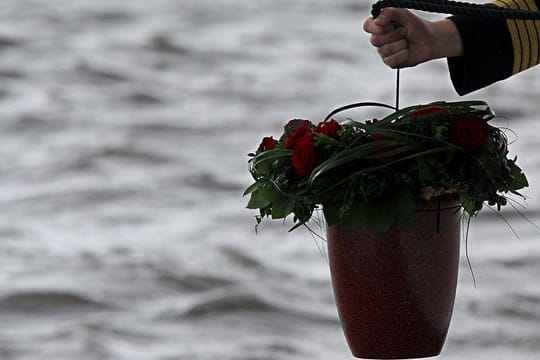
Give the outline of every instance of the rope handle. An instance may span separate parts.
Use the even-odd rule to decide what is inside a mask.
[[[379,16],[382,9],[388,7],[405,8],[423,11],[456,15],[461,15],[502,19],[536,20],[540,20],[540,12],[536,11],[517,9],[511,9],[498,7],[493,4],[479,4],[448,0],[381,0],[372,5],[372,15],[374,19]]]

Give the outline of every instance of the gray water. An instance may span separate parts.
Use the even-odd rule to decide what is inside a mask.
[[[362,30],[362,21],[369,13],[368,1],[157,0],[135,1],[2,0],[0,7],[0,291],[0,360],[96,359],[209,360],[351,359],[336,313],[323,246],[303,230],[287,233],[290,224],[265,223],[255,235],[253,213],[244,208],[243,190],[250,182],[246,161],[263,136],[279,136],[282,125],[293,116],[319,120],[333,108],[354,101],[394,102],[394,72],[383,66]],[[442,359],[536,359],[540,350],[540,231],[509,210],[504,213],[509,224],[488,212],[473,222],[467,247],[478,285],[476,289],[463,254],[455,313]],[[520,211],[540,225],[539,186],[540,164],[538,134],[539,72],[535,69],[465,98],[486,100],[499,113],[501,126],[511,127],[518,141],[511,145],[531,181],[527,208]],[[444,60],[402,71],[402,104],[458,99],[450,85]]]

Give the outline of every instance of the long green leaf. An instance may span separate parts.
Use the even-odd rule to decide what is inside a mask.
[[[275,150],[271,150],[263,152],[257,155],[253,160],[253,166],[255,167],[260,164],[270,161],[273,161],[282,158],[284,158],[292,156],[292,150],[286,149],[273,149]]]
[[[372,172],[384,169],[394,164],[424,156],[427,156],[432,154],[441,153],[454,150],[452,148],[446,147],[442,147],[438,148],[432,149],[412,154],[383,164],[370,167],[357,171],[353,172],[348,176],[344,178],[337,182],[325,191],[330,191],[347,181],[353,177],[366,174]]]
[[[396,144],[396,142],[386,141],[381,141],[379,142],[374,142],[363,144],[359,146],[349,149],[347,149],[331,157],[331,158],[324,162],[314,169],[308,181],[309,183],[313,183],[314,180],[321,175],[326,172],[337,167],[355,160],[360,160],[369,155],[374,154],[376,150],[381,148],[381,145],[385,145],[387,146]]]

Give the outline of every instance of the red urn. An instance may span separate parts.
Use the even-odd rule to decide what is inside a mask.
[[[380,232],[367,228],[347,230],[337,225],[328,227],[328,249],[333,289],[342,326],[349,346],[355,357],[373,359],[399,359],[428,357],[440,354],[446,338],[452,314],[456,290],[459,256],[461,211],[454,201],[434,199],[428,202],[418,202],[414,222],[405,226],[395,226],[387,232]]]

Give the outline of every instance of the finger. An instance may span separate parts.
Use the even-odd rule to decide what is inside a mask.
[[[388,57],[399,52],[404,49],[408,49],[408,44],[407,40],[403,39],[390,43],[386,44],[378,48],[377,50],[380,56],[384,58],[384,57]]]
[[[395,23],[402,25],[402,26],[406,24],[408,16],[411,15],[409,11],[405,9],[393,8],[389,7],[382,10],[380,15],[374,20],[375,25],[380,26],[386,26],[390,24]]]
[[[408,66],[407,64],[409,53],[408,49],[406,48],[405,48],[389,56],[385,57],[382,58],[384,63],[390,67],[396,69],[394,68],[399,68]]]
[[[391,19],[393,15],[393,11],[391,9],[393,8],[385,8],[383,9],[382,9],[378,17],[374,19],[374,21],[375,25],[380,26],[386,26],[390,24],[392,20]]]
[[[406,35],[406,28],[398,28],[386,33],[377,35],[373,34],[370,39],[371,45],[378,47],[404,39]]]
[[[382,26],[375,24],[373,18],[369,18],[364,22],[363,27],[364,31],[373,35],[380,35],[385,34],[390,32],[395,28],[390,24],[389,24]]]

